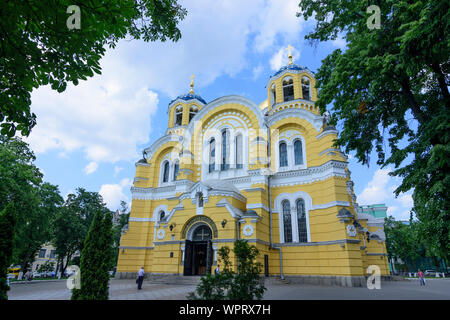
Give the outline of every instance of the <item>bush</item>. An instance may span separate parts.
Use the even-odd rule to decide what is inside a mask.
[[[81,253],[80,274],[81,278],[80,289],[73,289],[72,296],[72,300],[107,300],[109,296],[109,281],[110,277],[109,273],[113,242],[112,235],[112,223],[111,216],[108,212],[104,213],[99,211],[95,215],[92,222]]]
[[[230,250],[228,247],[221,247],[218,252],[221,259],[219,260],[223,265],[223,270],[220,274],[211,275],[209,274],[201,278],[201,282],[197,287],[196,291],[189,294],[187,298],[193,300],[247,300],[262,299],[264,292],[266,289],[260,280],[260,275],[262,268],[261,264],[255,260],[259,253],[256,247],[248,244],[246,240],[236,240],[233,251],[238,259],[238,274],[233,271],[229,256]]]

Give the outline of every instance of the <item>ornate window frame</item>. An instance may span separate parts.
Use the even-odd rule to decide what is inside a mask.
[[[299,243],[298,224],[298,215],[296,205],[298,199],[303,199],[305,207],[305,212],[307,235],[307,242],[311,242],[310,225],[309,212],[312,208],[312,200],[309,194],[303,191],[299,191],[294,193],[283,193],[277,196],[274,201],[274,206],[275,208],[274,213],[278,213],[279,217],[279,231],[280,243],[285,243],[284,229],[283,208],[282,204],[285,200],[289,201],[290,205],[291,222],[292,234],[292,243]]]
[[[235,128],[228,123],[223,124],[219,126],[208,129],[203,135],[202,154],[202,180],[211,179],[223,179],[239,177],[248,175],[249,163],[249,151],[248,132],[243,122],[239,123],[245,127]],[[222,171],[222,134],[226,130],[228,133],[229,147],[226,149],[230,152],[227,156],[228,162],[228,169]],[[242,168],[236,168],[236,138],[239,134],[242,136]],[[214,171],[210,171],[210,143],[213,138],[215,141],[215,167]],[[225,115],[218,120],[224,120],[228,118],[228,115]]]
[[[288,139],[284,138],[285,137],[280,137],[275,147],[275,157],[276,171],[279,172],[290,171],[294,170],[307,169],[307,160],[306,145],[304,137],[298,132]],[[302,155],[303,163],[295,166],[295,154],[294,143],[298,140],[300,140],[302,144]],[[286,143],[287,149],[287,159],[288,165],[281,167],[280,164],[280,143]]]
[[[295,96],[294,83],[292,76],[288,75],[284,77],[283,77],[281,81],[282,85],[283,98],[283,102],[285,102],[295,100]],[[290,90],[292,90],[292,95],[286,96],[285,93],[285,89]],[[285,84],[285,82],[286,80],[287,84]],[[291,81],[292,83],[288,82]]]
[[[302,96],[303,99],[305,100],[312,101],[311,79],[307,76],[302,76],[301,80],[300,81]],[[305,98],[303,94],[304,90],[304,86],[305,87],[307,86],[303,84],[303,80],[307,80],[308,82],[307,87],[308,85],[308,91],[309,97]]]

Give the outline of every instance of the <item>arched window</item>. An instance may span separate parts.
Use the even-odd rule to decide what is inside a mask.
[[[190,107],[189,116],[189,123],[195,115],[197,113],[198,109],[196,106],[192,106]]]
[[[174,165],[174,169],[173,178],[174,181],[178,179],[177,178],[179,171],[179,162],[177,159]]]
[[[228,170],[229,168],[229,160],[228,162],[229,154],[229,134],[228,130],[224,130],[222,133],[222,158],[221,169],[224,170]]]
[[[298,199],[296,202],[297,217],[298,225],[298,230],[299,242],[306,242],[308,241],[307,230],[306,219],[305,204],[303,199]]]
[[[177,106],[179,107],[176,107],[175,112],[175,125],[177,126],[182,124],[182,120],[183,110],[181,106]]]
[[[290,77],[285,77],[287,78],[283,79],[283,91],[284,101],[289,101],[294,99],[294,92],[293,79]]]
[[[165,217],[165,212],[164,211],[160,211],[159,214],[159,221],[164,221]]]
[[[271,105],[273,106],[276,102],[276,93],[275,84],[272,84],[271,89]]]
[[[209,172],[213,172],[215,169],[215,140],[214,138],[210,140],[209,147],[210,145],[209,154]]]
[[[169,178],[169,169],[170,171],[169,162],[167,161],[165,161],[163,167],[163,182],[168,182]]]
[[[235,139],[235,152],[236,168],[238,169],[242,169],[243,167],[243,139],[241,134],[238,134]]]
[[[280,167],[284,167],[288,166],[287,149],[287,145],[285,142],[281,142],[279,146],[279,165]]]
[[[310,89],[310,82],[308,78],[307,77],[303,77],[301,81],[302,83],[302,91],[303,99],[307,100],[311,100]]]
[[[294,155],[295,165],[299,165],[303,164],[303,157],[302,148],[302,144],[301,140],[296,140],[294,143]]]
[[[282,203],[283,216],[284,236],[285,243],[288,243],[292,242],[292,229],[291,220],[290,207],[290,203],[288,200],[284,200]]]
[[[208,227],[204,225],[203,226],[199,226],[194,232],[192,240],[195,241],[205,241],[211,239],[212,237],[211,229]]]

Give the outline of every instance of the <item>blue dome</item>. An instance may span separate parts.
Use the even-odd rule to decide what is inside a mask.
[[[276,76],[286,70],[295,70],[299,71],[301,70],[308,69],[295,64],[290,64],[283,67],[278,71],[274,74],[273,73],[272,77]]]
[[[181,99],[186,101],[194,99],[196,99],[204,104],[207,104],[205,100],[200,96],[195,94],[189,93],[187,94],[181,95],[176,98],[169,103],[169,105],[171,104],[178,99]]]

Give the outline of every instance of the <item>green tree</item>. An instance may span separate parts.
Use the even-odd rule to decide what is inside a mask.
[[[332,40],[342,35],[348,44],[345,51],[338,49],[326,57],[316,75],[319,92],[317,104],[323,113],[332,102],[333,124],[339,121],[343,128],[336,143],[345,147],[345,152],[356,151],[356,158],[365,165],[370,162],[369,156],[374,148],[378,155],[378,164],[385,166],[393,163],[396,169],[391,175],[403,178],[401,184],[395,191],[395,195],[413,189],[414,208],[425,236],[424,240],[437,250],[448,262],[449,248],[450,203],[448,193],[450,189],[450,144],[450,97],[448,88],[450,61],[450,13],[448,1],[432,0],[415,1],[399,0],[374,1],[380,9],[380,29],[369,29],[367,22],[373,12],[367,13],[368,0],[302,0],[299,5],[303,12],[296,14],[307,19],[314,16],[316,24],[315,29],[305,37],[312,42]]]
[[[114,250],[114,254],[112,260],[112,265],[115,266],[117,265],[121,235],[122,235],[122,230],[124,226],[128,224],[129,217],[129,213],[127,204],[125,201],[121,201],[120,205],[119,216],[119,220],[113,227]]]
[[[102,212],[103,214],[110,213],[98,192],[89,192],[82,188],[77,188],[75,194],[69,194],[63,206],[53,222],[53,234],[52,241],[56,248],[56,254],[58,258],[59,271],[63,274],[76,252],[81,252],[83,245],[96,212]]]
[[[109,273],[111,265],[111,260],[113,240],[112,235],[112,218],[109,212],[97,211],[94,216],[81,253],[80,273],[81,279],[80,289],[73,289],[72,300],[107,300],[109,295]]]
[[[0,47],[2,52],[0,62],[0,125],[2,134],[13,136],[17,130],[27,137],[36,122],[36,116],[30,109],[32,89],[49,83],[53,89],[63,93],[69,81],[76,85],[81,80],[85,80],[96,73],[101,74],[100,59],[105,53],[107,46],[114,48],[120,39],[129,38],[147,41],[168,40],[176,41],[182,36],[177,26],[187,13],[175,0],[125,0],[121,1],[111,0],[78,1],[58,0],[32,1],[0,1]],[[77,11],[68,10],[71,5],[79,6],[80,28],[68,28],[76,17]]]
[[[62,203],[62,199],[59,193],[58,187],[42,181],[42,174],[34,163],[35,157],[27,144],[18,138],[8,138],[0,135],[0,210],[4,209],[9,203],[13,203],[17,213],[16,218],[16,226],[14,234],[14,241],[13,262],[21,265],[21,271],[25,272],[30,264],[34,259],[35,254],[42,244],[51,239],[51,222],[59,207]]]
[[[77,251],[81,250],[84,239],[83,237],[85,230],[81,217],[72,210],[64,206],[60,211],[53,223],[53,237],[52,242],[55,247],[58,264],[58,270],[63,275],[68,265],[72,263],[71,260]]]
[[[26,272],[30,264],[34,261],[36,252],[40,249],[43,244],[50,241],[52,237],[51,226],[53,220],[63,200],[59,193],[58,187],[48,183],[44,183],[26,195],[27,203],[20,206],[21,211],[17,219],[17,227],[15,230],[15,241],[16,260],[21,266],[21,271]]]
[[[223,270],[218,274],[211,275],[209,274],[201,278],[201,282],[197,287],[196,291],[189,294],[187,299],[198,300],[252,300],[256,299],[261,300],[266,289],[260,280],[260,274],[263,266],[260,263],[255,261],[259,253],[258,249],[244,240],[236,240],[233,251],[238,261],[237,274],[233,270],[232,264],[229,257],[230,249],[225,246],[219,249],[220,262],[223,266]]]
[[[9,286],[7,284],[7,271],[12,261],[13,247],[14,243],[13,239],[14,235],[15,221],[15,211],[13,206],[10,202],[0,213],[0,300],[8,300],[7,291],[9,290]]]
[[[40,273],[44,273],[54,271],[55,265],[56,264],[52,261],[46,261],[45,263],[39,266],[38,271]]]
[[[389,258],[400,258],[408,268],[410,270],[415,270],[416,268],[415,262],[420,256],[421,245],[419,239],[417,224],[411,221],[408,225],[400,221],[397,221],[391,216],[385,219],[384,230],[386,234],[386,247]]]

